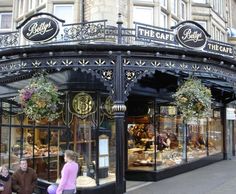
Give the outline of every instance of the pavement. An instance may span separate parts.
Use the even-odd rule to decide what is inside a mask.
[[[129,181],[128,180],[126,184],[127,188],[126,190],[126,194],[236,194],[236,156],[230,160],[225,160],[185,173],[169,178],[156,182]]]

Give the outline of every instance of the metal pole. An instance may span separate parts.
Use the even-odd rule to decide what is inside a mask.
[[[122,75],[123,75],[123,70],[121,53],[122,52],[118,51],[117,56],[117,63],[115,67],[115,85],[114,104],[112,108],[114,115],[116,127],[116,186],[115,193],[118,194],[123,194],[125,190],[125,181],[124,176],[125,178],[124,151],[124,119],[126,108],[123,98],[124,92],[123,94],[124,88],[124,83]],[[121,44],[122,38],[121,30],[122,28],[121,14],[119,14],[119,19],[117,23],[118,27],[118,44]]]

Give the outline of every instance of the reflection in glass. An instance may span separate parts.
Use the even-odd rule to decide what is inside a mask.
[[[188,122],[187,141],[187,155],[188,161],[194,160],[197,159],[204,157],[206,157],[207,153],[206,145],[207,135],[207,123],[206,119],[201,119],[199,120],[195,119],[194,121],[194,119]]]
[[[208,135],[209,133],[208,145],[209,153],[210,155],[223,152],[223,127],[219,114],[219,117],[216,117],[209,119],[209,130]]]

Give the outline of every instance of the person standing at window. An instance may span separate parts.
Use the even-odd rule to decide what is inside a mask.
[[[2,165],[4,166],[0,167],[0,182],[2,185],[2,189],[0,190],[0,194],[12,194],[12,180],[10,175],[9,172],[7,165]]]
[[[64,159],[66,163],[65,164],[62,169],[61,174],[61,179],[59,185],[57,189],[56,194],[72,194],[76,193],[76,181],[79,167],[77,163],[75,161],[77,157],[77,155],[74,151],[70,150],[66,150],[65,152]]]
[[[20,161],[20,168],[14,172],[13,176],[12,177],[12,183],[13,190],[17,192],[19,194],[32,194],[34,190],[36,183],[37,179],[37,175],[35,171],[32,168],[28,167],[28,164],[26,159],[22,158]]]

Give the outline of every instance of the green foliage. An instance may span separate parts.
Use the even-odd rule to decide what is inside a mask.
[[[201,118],[206,116],[209,114],[211,107],[211,100],[212,96],[211,94],[211,90],[204,86],[201,82],[202,81],[192,78],[190,78],[181,85],[173,96],[175,98],[175,102],[179,110],[182,114],[184,118],[184,119],[188,120],[193,117]]]

